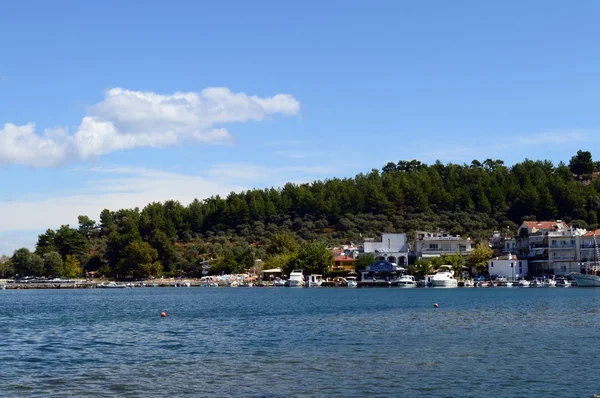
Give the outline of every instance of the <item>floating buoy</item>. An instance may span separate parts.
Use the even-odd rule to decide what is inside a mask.
[[[165,317],[167,316],[166,312],[162,312],[161,311],[160,316],[164,318]]]
[[[434,307],[437,308],[438,308],[438,303],[434,303]]]

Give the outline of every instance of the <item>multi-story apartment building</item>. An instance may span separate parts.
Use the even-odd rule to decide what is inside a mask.
[[[364,253],[373,253],[378,260],[386,260],[401,266],[407,265],[408,263],[409,246],[407,237],[405,233],[383,233],[381,241],[376,241],[373,239],[365,239],[363,246]]]
[[[533,275],[544,274],[565,275],[573,272],[579,272],[582,255],[582,240],[586,233],[585,229],[572,228],[560,220],[539,222],[531,221],[524,222],[519,229],[516,240],[517,253],[520,259],[527,259],[529,264],[529,273]]]
[[[415,234],[415,249],[417,257],[438,257],[445,254],[456,254],[467,255],[473,250],[472,246],[471,239],[462,237],[459,235],[452,235],[446,232],[440,231],[436,232],[416,231]]]
[[[579,259],[577,272],[594,270],[596,271],[600,270],[600,250],[598,247],[598,240],[600,240],[600,229],[587,232],[580,237],[579,242]]]

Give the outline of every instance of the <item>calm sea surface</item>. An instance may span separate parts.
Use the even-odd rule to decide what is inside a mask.
[[[266,397],[308,396],[507,397],[587,397],[600,392],[599,364],[600,356],[600,289],[571,288],[377,289],[322,288],[318,289],[266,288],[138,288],[126,289],[0,291],[0,396],[141,396],[243,396]],[[160,318],[160,311],[168,312],[166,318]]]

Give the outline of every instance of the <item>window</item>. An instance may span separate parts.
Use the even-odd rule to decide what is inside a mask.
[[[436,244],[429,244],[429,249],[433,250],[437,250],[438,249],[438,245]]]
[[[494,268],[494,263],[492,262],[490,262],[492,268],[493,266]]]

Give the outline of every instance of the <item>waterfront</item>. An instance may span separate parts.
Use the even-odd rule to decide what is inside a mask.
[[[360,396],[364,395],[407,396],[498,396],[525,397],[538,395],[559,397],[588,396],[600,392],[600,383],[592,377],[595,367],[596,331],[600,326],[600,290],[592,289],[189,289],[160,289],[8,290],[0,292],[1,373],[0,396],[182,396]],[[168,314],[166,318],[159,317],[162,310]]]

